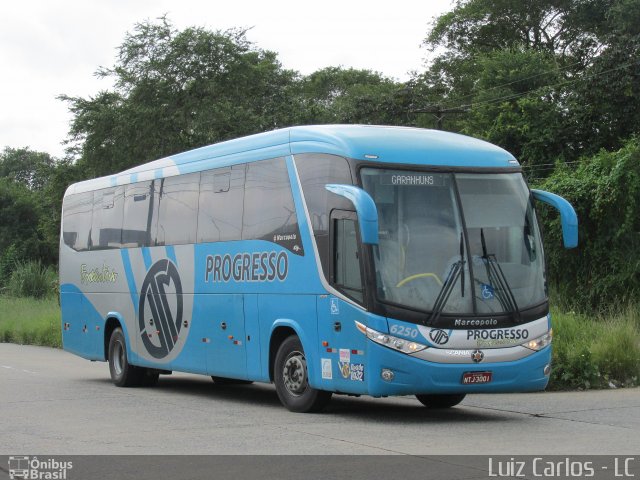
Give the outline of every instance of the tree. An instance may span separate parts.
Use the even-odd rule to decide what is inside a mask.
[[[452,107],[465,107],[470,113],[447,124],[449,128],[485,138],[513,152],[535,175],[548,173],[552,170],[537,166],[553,164],[555,160],[576,161],[582,156],[595,154],[600,148],[617,149],[631,136],[638,133],[640,102],[640,63],[634,60],[640,52],[640,8],[636,0],[548,0],[517,2],[505,0],[459,0],[451,11],[436,19],[424,42],[433,51],[444,48],[421,76],[414,79],[426,91],[431,103]]]
[[[346,69],[338,67],[330,67],[316,71],[299,81],[300,97],[300,113],[296,119],[296,123],[307,124],[311,123],[386,124],[394,125],[407,123],[408,119],[403,97],[401,93],[402,85],[395,82],[379,73],[368,70]]]
[[[13,269],[15,261],[29,259],[48,258],[52,256],[43,241],[39,228],[41,213],[38,202],[39,196],[26,186],[7,178],[0,178],[0,276],[0,284],[4,284],[8,280],[7,276]]]
[[[55,159],[47,153],[34,151],[28,148],[21,148],[17,149],[6,147],[0,155],[0,177],[11,179],[33,190],[41,190],[45,185],[55,164]]]
[[[597,51],[598,45],[597,36],[603,33],[603,27],[607,13],[615,0],[531,0],[516,2],[509,0],[458,0],[453,10],[438,17],[424,42],[429,48],[443,47],[462,56],[469,56],[484,52],[490,52],[518,46],[526,49],[541,50],[574,58],[583,58],[585,61]]]
[[[469,112],[462,127],[464,133],[483,138],[506,149],[516,156],[525,167],[528,174],[534,177],[548,170],[539,167],[571,155],[567,150],[566,114],[561,107],[560,94],[552,86],[562,80],[553,55],[543,51],[514,48],[483,54],[478,59],[479,73],[469,99]]]
[[[6,275],[13,267],[16,260],[39,260],[46,265],[54,264],[57,260],[57,246],[59,241],[61,204],[64,191],[71,182],[81,178],[79,169],[68,161],[59,161],[47,153],[35,151],[28,148],[15,149],[7,147],[0,155],[0,274]],[[74,171],[75,175],[70,176],[69,171]]]
[[[76,155],[89,176],[106,175],[154,159],[192,148],[238,136],[272,129],[290,124],[292,116],[293,89],[297,73],[282,69],[275,53],[257,48],[247,40],[243,30],[211,31],[200,28],[188,28],[182,31],[176,31],[165,17],[155,23],[145,22],[136,25],[133,32],[128,34],[120,47],[115,66],[98,70],[99,77],[112,77],[115,81],[114,91],[102,91],[94,97],[87,98],[61,96],[68,103],[74,116],[70,131],[70,153]]]

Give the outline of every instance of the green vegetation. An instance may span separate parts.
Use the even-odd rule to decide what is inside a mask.
[[[57,289],[58,280],[56,271],[50,266],[43,265],[39,260],[23,262],[17,261],[10,278],[7,288],[9,294],[15,297],[31,297],[37,299],[44,299],[52,296],[56,293]]]
[[[2,314],[0,318],[0,342],[8,342],[22,344],[42,345],[61,348],[61,329],[60,310],[57,299],[52,297],[38,300],[31,298],[16,298],[4,296],[0,296],[0,310]]]
[[[572,312],[568,313],[552,312],[554,334],[553,345],[552,375],[549,388],[555,390],[624,387],[636,386],[640,384],[640,307],[629,307],[625,310],[614,314],[596,317]]]
[[[557,212],[539,205],[538,211],[545,228],[545,248],[549,270],[549,280],[565,308],[583,313],[606,313],[616,306],[636,302],[640,295],[640,206],[640,142],[634,138],[629,141],[619,150],[612,152],[602,151],[592,156],[583,158],[577,169],[561,165],[541,184],[541,188],[562,195],[574,205],[579,221],[579,247],[573,250],[562,249],[561,232]]]

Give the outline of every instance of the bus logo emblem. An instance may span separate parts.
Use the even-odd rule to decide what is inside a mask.
[[[478,363],[482,361],[484,358],[484,353],[480,350],[476,350],[471,353],[471,357],[474,363]]]
[[[158,359],[166,357],[172,350],[177,343],[182,325],[183,305],[182,287],[178,271],[174,263],[165,258],[158,261],[150,267],[142,284],[138,315],[140,332],[142,341],[149,354]]]
[[[449,334],[443,330],[439,329],[432,329],[429,334],[430,339],[435,343],[439,345],[442,345],[447,343],[449,339]]]

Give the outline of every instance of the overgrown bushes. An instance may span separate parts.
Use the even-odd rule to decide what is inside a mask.
[[[553,316],[554,339],[553,344],[553,370],[549,388],[557,390],[624,387],[638,386],[640,377],[640,307],[629,307],[617,313],[599,317],[579,314],[574,312],[566,313],[555,312]]]
[[[57,287],[58,281],[56,272],[52,267],[44,265],[38,260],[25,262],[15,261],[12,266],[5,266],[6,269],[11,272],[7,283],[5,289],[8,294],[15,297],[31,297],[37,299],[41,299],[53,297],[57,294]]]
[[[633,139],[617,152],[602,152],[590,158],[584,158],[576,169],[560,166],[540,187],[561,195],[574,204],[579,220],[579,245],[577,249],[567,250],[562,249],[561,230],[556,212],[546,207],[538,207],[545,232],[545,245],[549,270],[549,281],[558,293],[561,301],[575,310],[583,312],[601,312],[639,301],[640,292],[640,141]]]

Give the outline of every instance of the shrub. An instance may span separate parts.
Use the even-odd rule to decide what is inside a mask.
[[[568,250],[562,249],[561,232],[557,213],[545,206],[538,209],[545,231],[545,244],[549,269],[549,282],[565,302],[570,302],[572,309],[583,312],[603,312],[614,306],[636,301],[640,294],[640,217],[640,141],[635,139],[628,142],[624,148],[616,152],[602,152],[592,157],[583,159],[577,169],[560,168],[542,184],[541,188],[561,195],[572,203],[578,215],[579,225],[579,244],[577,249]]]
[[[566,313],[554,313],[553,318],[554,339],[553,346],[552,374],[549,389],[554,390],[602,388],[639,385],[640,376],[640,306],[635,307],[631,306],[624,311],[616,313],[608,313],[600,317],[578,314],[574,312]]]
[[[38,299],[46,298],[53,296],[56,291],[57,281],[57,276],[55,270],[51,267],[42,265],[40,261],[28,261],[26,262],[17,262],[15,269],[11,275],[8,285],[8,291],[10,295],[18,297],[32,297]]]

